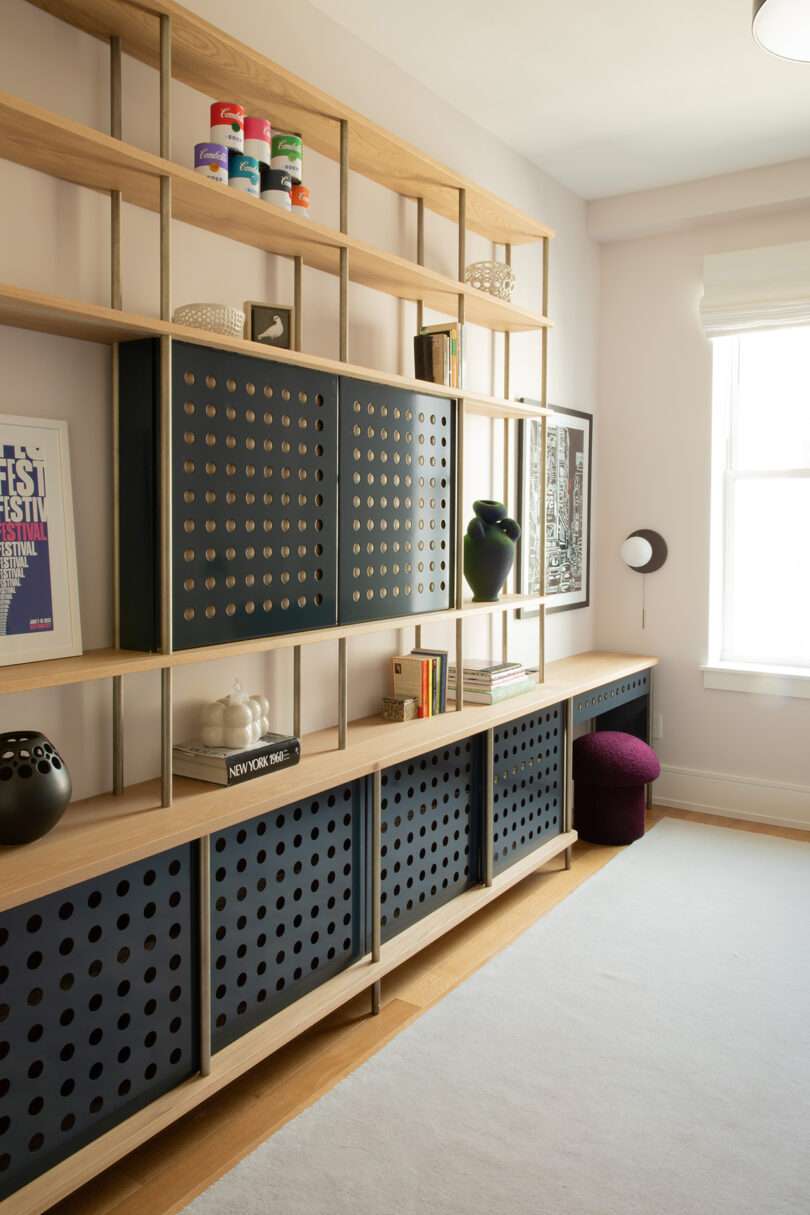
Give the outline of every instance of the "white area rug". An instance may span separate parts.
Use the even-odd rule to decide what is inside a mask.
[[[189,1215],[664,1215],[808,1215],[810,1205],[810,844],[665,819],[312,1107],[294,1119],[187,1208]]]

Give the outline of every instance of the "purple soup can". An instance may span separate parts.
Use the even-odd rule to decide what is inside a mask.
[[[195,145],[194,156],[194,170],[211,180],[227,185],[229,176],[228,169],[228,151],[225,146],[213,143],[199,143]]]

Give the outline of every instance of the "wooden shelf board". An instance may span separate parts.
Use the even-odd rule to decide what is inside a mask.
[[[72,804],[51,834],[25,847],[0,849],[0,910],[25,902],[309,796],[527,714],[610,681],[656,665],[656,658],[594,652],[548,664],[546,681],[525,694],[494,706],[471,705],[428,719],[391,724],[378,716],[350,723],[348,749],[337,750],[337,730],[333,727],[303,737],[302,758],[297,766],[229,788],[175,777],[173,806],[165,809],[159,807],[159,781],[127,787],[123,795],[104,794]]]
[[[349,274],[351,281],[402,299],[422,300],[426,307],[455,317],[459,293],[465,296],[467,321],[495,331],[532,332],[549,325],[547,319],[398,256],[275,207],[263,201],[202,178],[194,170],[159,157],[5,93],[0,93],[0,157],[85,187],[103,191],[120,190],[124,201],[155,212],[159,211],[159,179],[164,174],[172,179],[172,214],[175,219],[256,248],[287,257],[301,255],[307,266],[337,276],[341,247],[349,250]]]
[[[365,990],[434,941],[476,913],[577,842],[577,833],[573,831],[556,836],[494,878],[492,887],[475,886],[382,945],[380,961],[374,963],[369,954],[307,994],[213,1056],[210,1075],[191,1078],[84,1147],[9,1197],[3,1205],[4,1215],[38,1215],[60,1200],[270,1055]]]
[[[498,242],[527,243],[553,235],[552,230],[465,177],[447,168],[399,138],[171,0],[150,0],[148,6],[116,0],[31,0],[36,6],[73,25],[107,41],[111,33],[121,37],[123,50],[155,68],[159,67],[159,25],[155,15],[163,13],[172,16],[172,64],[174,77],[205,95],[242,102],[250,112],[266,115],[277,129],[301,132],[305,145],[333,159],[339,159],[339,120],[350,122],[350,153],[352,169],[405,196],[423,197],[428,208],[454,221],[457,217],[458,190],[467,190],[467,223],[470,228]]]
[[[76,339],[110,344],[148,337],[171,336],[179,340],[290,364],[442,397],[463,396],[468,412],[493,417],[518,417],[539,418],[550,411],[534,406],[465,389],[457,389],[319,356],[278,349],[240,338],[231,338],[153,318],[0,283],[0,324]]]
[[[424,624],[434,624],[538,606],[544,599],[540,596],[506,595],[494,603],[465,603],[463,607],[345,625],[337,625],[296,633],[290,633],[180,651],[170,654],[118,650],[111,648],[88,651],[78,656],[0,667],[0,695],[73,684],[152,671],[167,667],[173,668],[249,654],[360,637],[377,632],[392,631]]]

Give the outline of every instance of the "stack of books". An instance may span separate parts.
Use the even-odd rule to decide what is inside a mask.
[[[173,749],[173,771],[175,775],[231,786],[297,764],[300,759],[300,740],[295,737],[272,733],[265,735],[249,748],[231,749],[220,747],[209,747],[198,741],[177,745]]]
[[[417,701],[417,717],[429,717],[446,711],[448,683],[448,652],[440,650],[418,649],[407,655],[397,656],[392,660],[393,690],[395,698],[404,700],[412,698]]]
[[[464,702],[487,704],[494,704],[529,691],[535,685],[531,671],[518,662],[495,662],[485,659],[469,659],[464,662]],[[449,670],[449,688],[455,697],[456,669],[453,664]]]
[[[419,334],[414,339],[415,378],[454,387],[460,386],[461,360],[461,331],[458,323],[446,323],[432,326],[423,326]]]

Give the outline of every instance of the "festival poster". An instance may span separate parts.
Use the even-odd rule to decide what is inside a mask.
[[[64,422],[0,416],[0,662],[13,663],[74,654],[81,651],[67,432]]]

